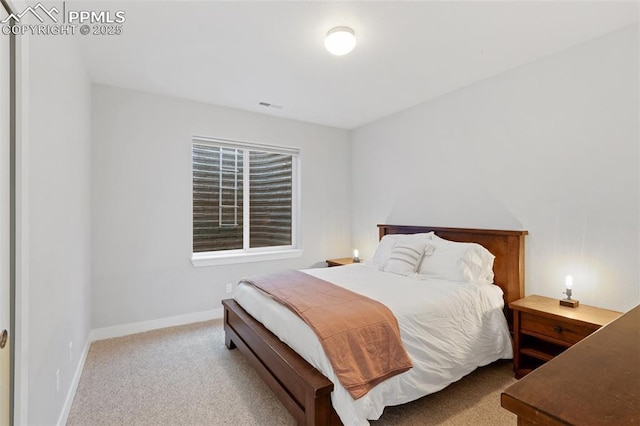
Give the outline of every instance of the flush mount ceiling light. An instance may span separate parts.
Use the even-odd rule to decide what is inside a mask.
[[[334,55],[341,56],[347,54],[355,47],[356,43],[355,32],[350,27],[338,26],[340,27],[335,27],[328,31],[325,41],[325,46],[328,51]]]

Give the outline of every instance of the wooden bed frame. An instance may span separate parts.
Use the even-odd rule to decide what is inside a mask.
[[[225,345],[230,349],[238,348],[295,419],[299,425],[342,425],[340,420],[332,406],[330,397],[334,384],[250,315],[232,299],[222,300],[224,315]],[[387,234],[413,234],[433,231],[439,236],[449,240],[461,242],[475,242],[481,244],[496,256],[494,263],[495,283],[503,289],[505,302],[505,314],[511,328],[513,315],[508,309],[508,302],[524,297],[524,238],[528,231],[512,231],[432,227],[422,226],[378,225],[380,239]]]

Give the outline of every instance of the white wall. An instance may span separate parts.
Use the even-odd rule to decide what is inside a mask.
[[[21,284],[28,287],[28,345],[25,354],[29,373],[27,396],[27,419],[21,418],[23,424],[48,425],[57,423],[79,362],[90,330],[90,264],[91,214],[90,162],[91,158],[90,128],[91,84],[71,38],[35,36],[29,39],[27,75],[26,123],[28,140],[23,141],[24,159],[27,205],[24,219],[28,232],[26,247],[28,254],[28,281]],[[56,392],[56,369],[60,369],[60,391]],[[73,357],[69,359],[69,342],[73,342]],[[27,384],[21,382],[20,389]]]
[[[525,229],[530,232],[526,242],[526,293],[562,297],[565,274],[574,274],[574,296],[583,303],[625,311],[640,303],[639,250],[639,232],[638,26],[634,25],[375,122],[352,132],[353,243],[369,256],[374,247],[376,234],[371,232],[377,223],[415,224],[503,229]]]
[[[199,103],[100,85],[93,85],[92,124],[93,155],[92,166],[92,211],[93,223],[92,258],[92,327],[99,328],[222,308],[220,300],[229,297],[225,292],[225,283],[236,283],[242,276],[284,269],[296,269],[322,265],[325,258],[346,256],[350,251],[349,159],[348,136],[346,131]],[[303,256],[297,259],[200,268],[191,265],[191,135],[199,135],[296,147],[301,148],[302,209],[301,217]]]

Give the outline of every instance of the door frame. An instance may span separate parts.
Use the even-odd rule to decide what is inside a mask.
[[[17,56],[16,35],[10,33],[9,38],[9,138],[9,172],[10,176],[9,189],[9,312],[10,369],[9,388],[9,425],[15,424],[15,387],[16,335],[16,212],[16,187],[17,111],[17,81],[16,64]],[[7,0],[0,0],[0,4],[9,14],[16,13]]]

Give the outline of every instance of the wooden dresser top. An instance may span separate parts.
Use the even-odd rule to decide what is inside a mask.
[[[544,425],[565,424],[588,425],[631,424],[640,424],[640,305],[588,337],[506,389],[502,395],[502,406],[524,419],[535,420]]]

